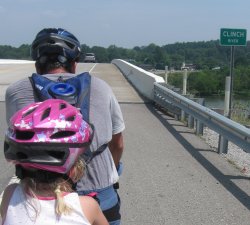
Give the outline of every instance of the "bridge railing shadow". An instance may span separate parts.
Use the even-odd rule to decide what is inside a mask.
[[[232,180],[245,180],[250,181],[250,178],[245,176],[235,176],[227,175],[223,174],[220,170],[201,154],[201,152],[206,151],[211,151],[211,149],[203,150],[205,149],[200,149],[196,148],[182,136],[182,132],[175,129],[175,125],[169,123],[169,119],[164,116],[164,112],[157,107],[155,106],[153,107],[149,105],[147,105],[148,110],[159,120],[162,124],[176,139],[185,149],[190,155],[194,158],[222,185],[237,199],[247,208],[250,210],[250,197],[245,190],[242,189],[235,184]]]

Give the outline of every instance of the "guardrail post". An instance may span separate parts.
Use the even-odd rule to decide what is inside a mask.
[[[194,128],[194,117],[189,114],[188,117],[188,128]]]
[[[187,85],[187,69],[184,69],[183,80],[183,90],[182,94],[185,95],[186,95]]]
[[[198,120],[196,120],[196,135],[203,135],[203,130],[204,126],[202,122]]]
[[[186,96],[187,82],[187,69],[184,69],[183,78],[183,86],[182,95],[185,96]],[[185,111],[181,110],[181,121],[184,121],[185,119]]]
[[[204,124],[200,121],[198,120],[196,120],[196,135],[203,135]],[[205,99],[203,98],[199,98],[198,100],[197,98],[197,103],[199,103],[199,104],[204,106],[205,102]]]
[[[221,135],[219,135],[218,151],[219,154],[223,154],[221,153],[227,154],[228,150],[228,140]]]
[[[231,113],[230,110],[230,94],[231,78],[230,76],[226,76],[225,87],[225,93],[224,116],[230,118]],[[220,135],[219,135],[218,152],[220,154],[225,153],[223,154],[227,154],[228,150],[228,140],[222,136]]]
[[[168,66],[165,66],[165,82],[167,85],[168,81]]]
[[[181,121],[185,121],[185,111],[181,110]]]

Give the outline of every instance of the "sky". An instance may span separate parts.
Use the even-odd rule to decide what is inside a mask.
[[[74,34],[82,44],[86,44],[90,47],[99,46],[107,48],[111,45],[126,48],[132,48],[136,46],[146,46],[152,43],[161,46],[178,42],[187,42],[217,40],[220,38],[220,28],[236,28],[250,30],[250,0],[0,0],[0,45],[10,45],[14,47],[18,47],[23,44],[31,44],[35,36],[41,29],[51,27],[56,28],[60,27],[66,29]]]

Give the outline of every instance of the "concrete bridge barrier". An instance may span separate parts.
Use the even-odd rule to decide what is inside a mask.
[[[144,70],[132,64],[120,59],[113,59],[111,63],[117,66],[123,74],[133,85],[142,95],[151,100],[155,99],[154,98],[154,91],[153,93],[154,87],[154,83],[157,82],[164,82],[163,78],[152,73]]]

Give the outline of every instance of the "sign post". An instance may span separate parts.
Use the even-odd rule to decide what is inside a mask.
[[[228,118],[231,118],[232,104],[233,81],[234,59],[234,52],[235,46],[246,46],[246,39],[247,33],[246,29],[237,29],[225,28],[221,28],[220,33],[220,44],[223,46],[231,46],[230,68],[230,75],[229,96],[229,100],[226,97],[225,100],[226,101],[229,101],[229,104],[226,102],[225,102],[225,106],[228,106],[229,108],[224,110],[225,114]],[[227,91],[229,90],[224,90]]]
[[[220,33],[220,45],[225,46],[231,46],[230,65],[230,75],[226,77],[225,94],[225,99],[224,116],[231,118],[232,104],[233,81],[234,60],[234,52],[235,46],[246,46],[247,41],[246,40],[247,33],[246,29],[237,29],[225,28],[221,28]],[[219,139],[219,153],[227,153],[228,145],[228,140],[223,137],[220,134]]]

